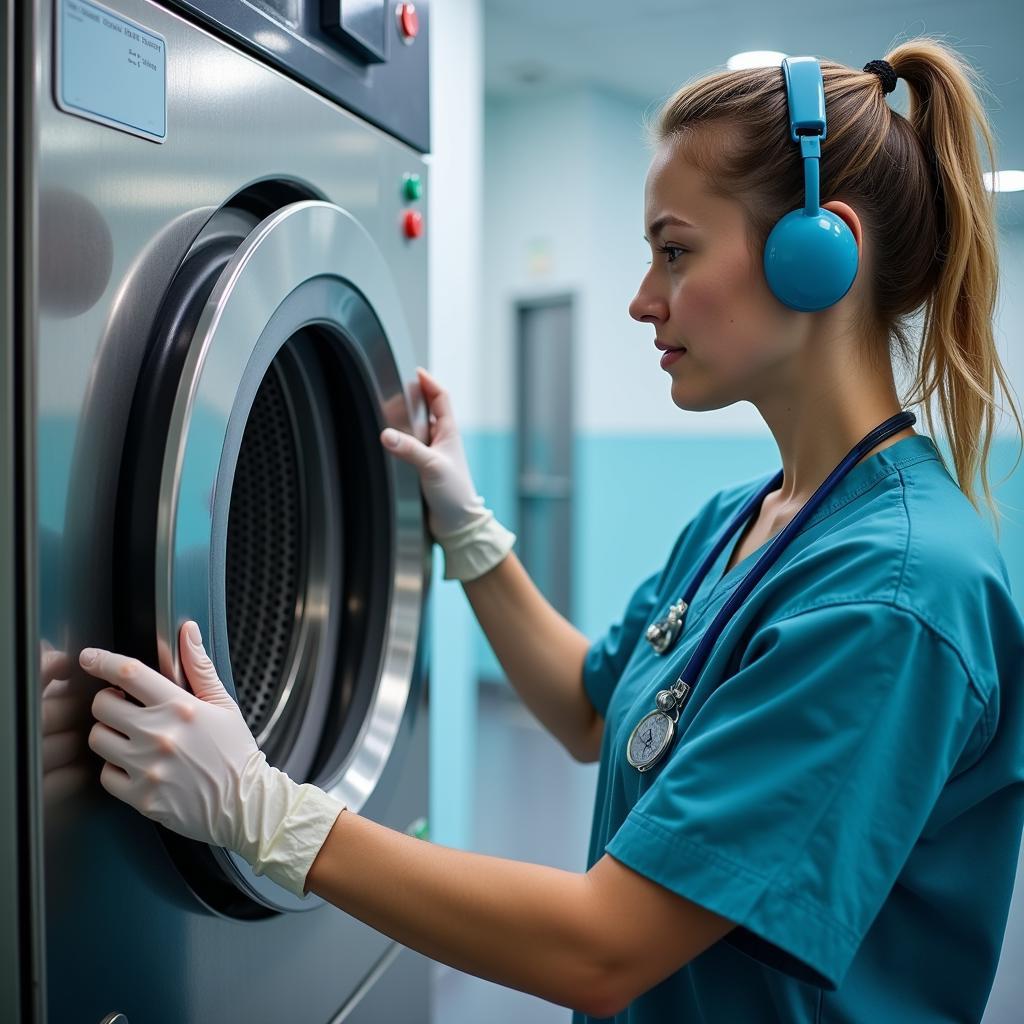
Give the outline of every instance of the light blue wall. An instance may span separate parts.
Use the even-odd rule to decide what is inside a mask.
[[[443,579],[443,557],[435,545],[431,591],[430,651],[430,739],[429,818],[431,839],[445,846],[467,849],[472,847],[473,825],[471,818],[475,795],[473,766],[476,760],[477,722],[476,683],[479,674],[478,625],[459,585]]]
[[[707,498],[722,487],[779,468],[777,448],[769,437],[658,437],[579,435],[574,442],[573,621],[586,635],[596,639],[621,613],[636,583],[662,565],[679,530]],[[1000,546],[1007,563],[1018,605],[1024,612],[1024,465],[1000,486],[1016,459],[1017,445],[1008,438],[994,443],[990,467],[991,486],[1002,511]],[[503,523],[515,530],[514,435],[501,431],[465,431],[464,442],[477,488]],[[471,630],[472,669],[484,680],[500,680],[502,670],[464,600],[450,599],[443,605],[449,618],[437,628],[447,644],[460,651],[459,662],[468,671],[466,640],[458,640],[459,628]]]

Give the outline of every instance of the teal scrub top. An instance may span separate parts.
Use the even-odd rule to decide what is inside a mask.
[[[590,647],[584,665],[584,689],[605,722],[588,865],[607,853],[636,872],[737,924],[724,938],[610,1019],[619,1024],[754,1022],[979,1021],[990,992],[1007,918],[1024,816],[1024,621],[1010,594],[1008,573],[990,529],[959,490],[929,437],[917,433],[858,463],[790,543],[721,634],[677,725],[676,741],[660,763],[643,775],[626,762],[627,739],[637,721],[654,708],[655,692],[675,680],[719,608],[770,542],[721,575],[736,541],[729,542],[696,593],[675,648],[658,657],[644,638],[647,625],[664,615],[730,518],[774,473],[723,490],[709,500],[680,534],[663,569],[637,587],[621,621]],[[574,1024],[597,1020],[576,1012]]]

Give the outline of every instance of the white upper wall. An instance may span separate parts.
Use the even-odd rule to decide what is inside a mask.
[[[428,367],[450,392],[460,423],[473,425],[480,397],[477,383],[480,373],[482,307],[483,131],[483,26],[480,0],[447,0],[430,6],[430,102],[431,136],[430,174],[427,189],[426,239],[429,246],[430,356]]]
[[[627,308],[651,256],[643,237],[643,187],[650,156],[643,125],[643,106],[601,91],[583,89],[520,100],[489,99],[485,107],[484,337],[480,364],[481,382],[480,429],[510,430],[513,420],[513,373],[514,305],[521,300],[571,293],[576,301],[574,361],[576,367],[575,422],[577,431],[591,434],[760,433],[767,430],[753,408],[745,404],[711,413],[686,413],[672,405],[667,377],[659,366],[651,328],[631,320]]]
[[[587,179],[585,160],[587,146],[583,112],[586,97],[579,92],[558,94],[525,102],[489,103],[485,107],[484,198],[483,247],[484,252],[483,329],[481,336],[480,428],[506,430],[512,427],[514,394],[513,361],[514,303],[520,299],[579,293],[583,280],[582,268],[586,247],[581,226],[586,210],[583,187]]]
[[[660,368],[652,326],[634,321],[627,310],[651,259],[650,248],[644,240],[644,184],[652,153],[646,138],[644,117],[655,118],[657,104],[644,108],[606,93],[588,94],[588,181],[587,256],[577,355],[580,361],[579,392],[576,397],[579,430],[594,434],[767,434],[767,429],[754,408],[746,403],[707,413],[681,411],[671,400],[669,375]]]

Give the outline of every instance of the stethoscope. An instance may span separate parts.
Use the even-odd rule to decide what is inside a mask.
[[[744,577],[712,622],[674,684],[656,694],[657,709],[644,716],[633,729],[627,744],[627,761],[641,772],[647,771],[661,759],[673,741],[676,723],[718,638],[735,612],[781,554],[787,543],[801,528],[854,465],[869,451],[885,439],[916,423],[916,414],[901,411],[872,430],[839,463]],[[702,582],[728,542],[761,505],[766,496],[781,485],[784,473],[781,469],[761,490],[748,500],[720,536],[679,599],[672,604],[664,617],[648,627],[646,638],[656,653],[662,656],[672,648],[681,634],[687,610]]]

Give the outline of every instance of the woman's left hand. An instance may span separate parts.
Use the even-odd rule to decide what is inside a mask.
[[[192,839],[240,851],[244,841],[242,803],[247,779],[260,771],[265,760],[236,703],[227,692],[204,648],[197,624],[186,621],[179,635],[181,658],[192,693],[137,660],[103,650],[84,649],[79,660],[85,671],[114,685],[97,693],[91,708],[97,721],[89,735],[89,747],[106,761],[99,778],[104,789],[158,823]],[[125,698],[124,692],[140,702],[140,707]]]
[[[85,649],[79,657],[84,670],[115,685],[98,692],[91,707],[97,722],[89,734],[89,747],[107,761],[101,772],[100,782],[107,791],[158,823],[189,838],[238,852],[259,876],[263,874],[297,896],[305,896],[305,880],[312,863],[345,804],[313,784],[293,782],[286,773],[267,763],[235,701],[226,691],[204,649],[197,625],[186,621],[179,635],[182,663],[192,694],[139,661],[103,650]],[[122,691],[139,701],[142,707],[131,703]]]

